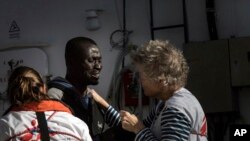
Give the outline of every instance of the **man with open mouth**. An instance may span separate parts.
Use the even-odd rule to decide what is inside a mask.
[[[85,37],[76,37],[69,40],[66,45],[65,52],[65,60],[67,69],[65,78],[57,77],[50,81],[48,84],[49,89],[48,94],[51,98],[53,98],[61,100],[70,106],[73,110],[76,116],[86,122],[90,130],[90,134],[94,140],[95,135],[98,134],[98,129],[101,130],[100,127],[96,127],[101,123],[93,123],[97,121],[92,119],[97,115],[93,116],[93,105],[90,98],[88,94],[89,89],[88,86],[91,85],[97,85],[99,81],[100,74],[102,67],[101,58],[101,54],[96,42],[89,38]]]

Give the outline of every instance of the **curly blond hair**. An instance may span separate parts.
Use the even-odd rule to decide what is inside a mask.
[[[183,55],[183,53],[172,44],[168,41],[155,40],[151,40],[145,44],[141,47],[136,50],[131,56],[134,63],[138,65],[138,64],[142,66],[144,69],[145,74],[150,78],[154,80],[159,82],[159,80],[164,81],[166,85],[178,86],[179,87],[184,87],[186,83],[189,69],[186,60]]]

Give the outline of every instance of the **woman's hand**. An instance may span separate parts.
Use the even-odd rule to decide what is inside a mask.
[[[97,92],[93,89],[88,88],[89,96],[92,97],[92,98],[97,104],[101,106],[103,110],[107,110],[109,106],[109,105]]]
[[[132,132],[134,132],[136,134],[141,130],[145,128],[144,124],[133,114],[130,114],[129,112],[122,110],[121,109],[120,114],[122,123],[122,127],[126,130]]]
[[[88,93],[88,97],[89,95],[95,102],[99,102],[100,100],[101,99],[102,99],[100,95],[93,89],[89,88],[87,88]]]

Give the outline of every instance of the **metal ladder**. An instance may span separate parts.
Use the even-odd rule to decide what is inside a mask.
[[[186,44],[189,40],[188,31],[187,19],[186,8],[186,4],[185,0],[182,0],[183,17],[183,22],[182,24],[172,25],[164,26],[156,27],[154,26],[153,9],[154,11],[153,6],[153,0],[149,0],[150,6],[150,23],[151,39],[154,40],[155,38],[155,31],[161,30],[164,29],[181,28],[184,28],[184,40]]]

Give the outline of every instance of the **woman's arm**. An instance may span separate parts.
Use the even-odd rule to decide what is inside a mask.
[[[106,100],[101,97],[95,90],[91,89],[89,89],[90,94],[92,98],[104,111],[105,115],[104,119],[105,121],[109,126],[110,127],[118,126],[120,122],[120,116],[119,112],[116,111],[112,106],[108,104]]]
[[[145,127],[138,119],[138,118],[131,114],[125,111],[121,111],[122,126],[124,129],[135,133],[137,134],[135,140],[136,141],[158,141],[162,140],[183,141],[187,141],[189,138],[191,127],[190,121],[189,121],[185,115],[178,110],[174,108],[168,108],[163,110],[162,112],[161,119],[161,123],[159,129],[160,133],[161,131],[161,135],[160,137],[156,137],[153,133],[149,127]]]
[[[106,100],[105,100],[93,89],[88,88],[88,91],[93,100],[106,112],[107,111],[109,106],[110,106],[107,102]]]

